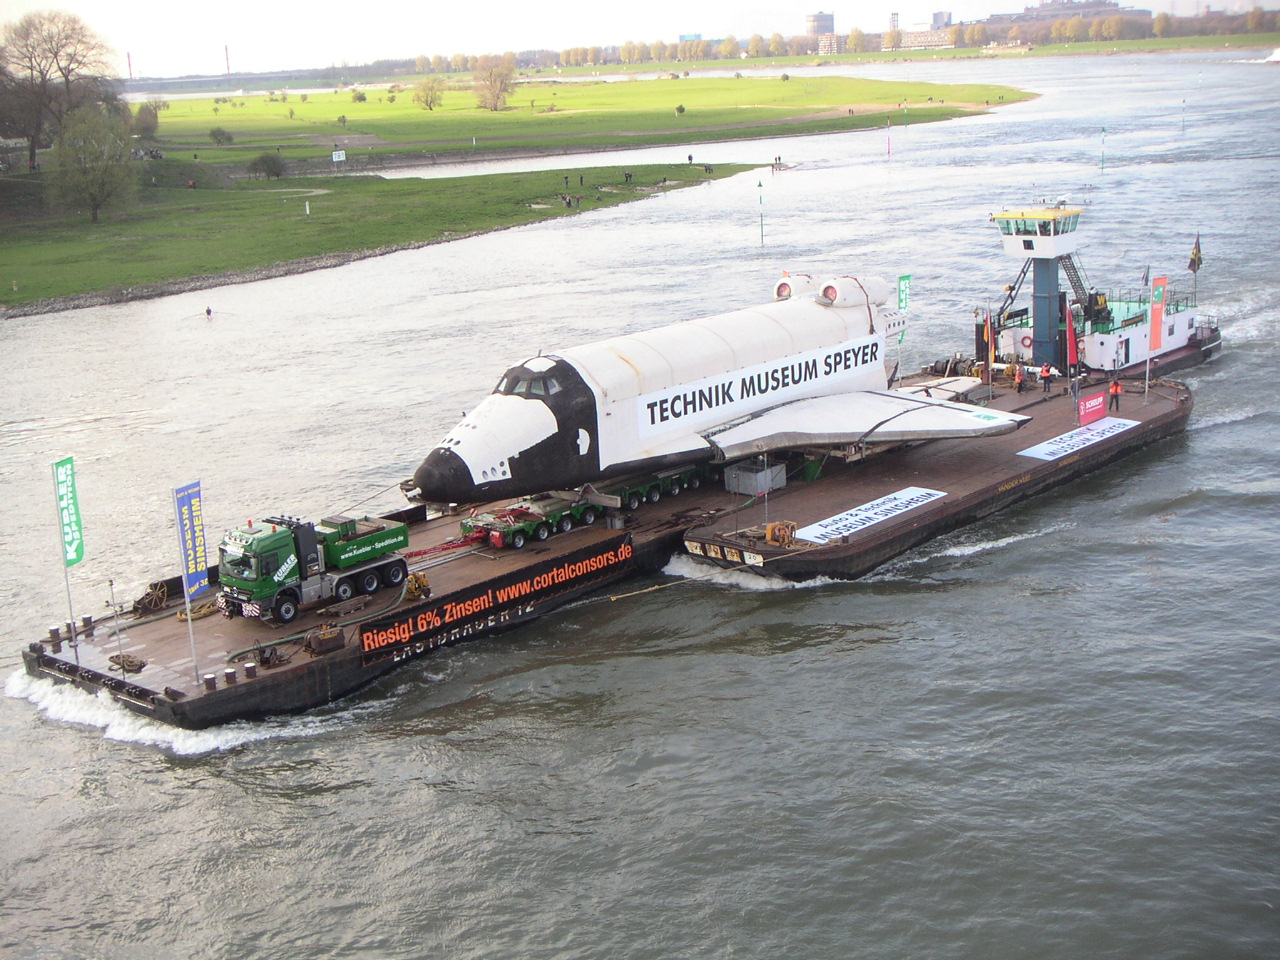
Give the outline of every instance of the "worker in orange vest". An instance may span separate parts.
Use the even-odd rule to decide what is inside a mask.
[[[1014,380],[1015,378],[1016,391],[1019,395],[1023,391],[1025,376],[1024,366],[1020,362],[1016,364]]]
[[[1047,362],[1042,365],[1040,372],[1040,378],[1043,385],[1044,392],[1050,392],[1052,381],[1052,366]]]
[[[1111,383],[1109,389],[1110,400],[1108,409],[1119,410],[1119,400],[1123,390],[1119,379],[1114,379]]]

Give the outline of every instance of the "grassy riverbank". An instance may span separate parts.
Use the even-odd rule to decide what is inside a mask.
[[[139,145],[164,157],[139,161],[139,199],[125,211],[105,212],[96,226],[84,215],[51,215],[43,208],[43,184],[37,174],[0,178],[0,212],[9,226],[0,236],[0,306],[10,315],[82,303],[85,295],[117,300],[325,266],[348,259],[598,208],[749,168],[721,165],[710,173],[695,163],[631,168],[600,168],[422,181],[340,176],[404,162],[455,162],[480,157],[558,154],[643,146],[832,132],[951,119],[1034,96],[997,85],[948,85],[841,78],[790,78],[775,76],[521,83],[503,111],[480,110],[469,86],[445,91],[443,104],[429,111],[412,102],[411,89],[387,87],[302,94],[278,91],[173,101],[161,114],[158,136]],[[285,160],[285,180],[245,180],[248,162],[265,152]],[[212,143],[215,126],[231,134],[231,143]],[[339,148],[346,156],[340,165],[331,158]],[[566,207],[561,195],[581,198]]]
[[[34,220],[0,233],[0,300],[10,316],[56,308],[53,300],[97,293],[103,301],[118,300],[317,268],[365,256],[553,218],[643,198],[751,169],[744,165],[717,165],[709,172],[698,164],[604,167],[426,180],[361,177],[310,178],[282,182],[247,181],[225,190],[154,188],[128,216],[107,217],[91,227],[83,217]]]
[[[883,125],[888,110],[897,124],[905,104],[909,123],[936,121],[980,112],[995,104],[1030,98],[1032,94],[998,85],[946,85],[831,77],[786,79],[776,74],[720,78],[684,77],[628,81],[527,79],[517,86],[502,111],[479,110],[468,77],[450,78],[440,106],[426,111],[412,101],[412,86],[338,90],[301,94],[284,91],[173,101],[161,115],[158,147],[209,163],[246,163],[263,149],[279,153],[286,161],[328,163],[335,147],[346,150],[349,163],[387,155],[417,155],[436,160],[463,160],[475,154],[568,152],[843,131]],[[209,136],[215,126],[235,136],[231,144],[214,145]]]

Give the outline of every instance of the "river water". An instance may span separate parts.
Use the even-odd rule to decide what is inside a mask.
[[[881,132],[645,151],[616,158],[788,163],[643,202],[305,275],[138,303],[7,321],[0,331],[8,361],[0,397],[0,615],[0,772],[7,839],[0,854],[0,955],[27,958],[364,958],[995,957],[1271,958],[1280,955],[1280,655],[1277,651],[1280,482],[1275,379],[1280,312],[1277,212],[1280,71],[1232,53],[876,67],[876,76],[1000,80],[1044,95],[981,118]],[[780,269],[914,277],[904,368],[970,346],[972,308],[992,302],[1017,271],[985,217],[1002,205],[1048,196],[1088,202],[1082,258],[1094,284],[1136,286],[1147,266],[1181,284],[1197,233],[1204,253],[1200,295],[1219,315],[1228,348],[1189,377],[1198,397],[1191,430],[1117,466],[916,551],[861,581],[769,590],[745,578],[702,581],[568,609],[521,630],[416,661],[354,697],[304,716],[192,734],[166,729],[20,674],[19,647],[68,615],[54,525],[50,463],[75,454],[88,553],[69,581],[76,614],[102,611],[111,578],[122,601],[177,564],[169,488],[199,478],[212,531],[271,510],[315,518],[338,509],[395,507],[393,486],[509,363],[539,351],[765,300]],[[681,560],[639,586],[679,581],[690,569]]]

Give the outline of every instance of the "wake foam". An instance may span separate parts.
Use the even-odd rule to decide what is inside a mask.
[[[194,755],[231,750],[248,743],[279,738],[295,738],[320,734],[332,727],[336,718],[293,717],[257,722],[239,721],[201,731],[191,731],[169,726],[133,713],[122,706],[105,691],[91,694],[72,685],[32,677],[20,669],[6,679],[4,689],[6,696],[31,701],[48,719],[99,728],[106,739],[160,747],[178,755]]]
[[[820,577],[800,582],[795,582],[763,576],[743,570],[728,570],[697,562],[686,554],[680,553],[674,555],[661,572],[665,575],[708,582],[752,592],[775,592],[810,588],[840,582],[826,577]]]

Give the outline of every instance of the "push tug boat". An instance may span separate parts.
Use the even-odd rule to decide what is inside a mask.
[[[991,217],[1001,232],[1004,252],[1026,261],[995,315],[995,354],[1000,360],[1039,368],[1046,361],[1060,370],[1075,365],[1087,371],[1122,377],[1146,375],[1148,361],[1152,372],[1166,373],[1194,366],[1209,359],[1222,343],[1216,319],[1198,312],[1197,290],[1181,291],[1168,283],[1168,277],[1159,277],[1139,289],[1102,293],[1088,287],[1082,266],[1076,256],[1082,207],[1054,206],[1007,210]],[[1033,308],[1012,309],[1029,273],[1033,276]],[[986,354],[985,323],[976,325],[976,357]],[[1196,276],[1202,261],[1198,236],[1187,268]],[[1059,273],[1067,278],[1072,296],[1059,289]]]

